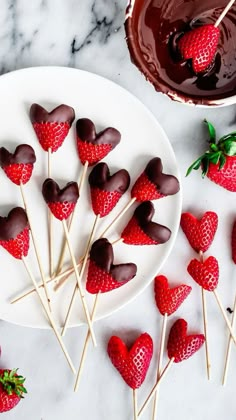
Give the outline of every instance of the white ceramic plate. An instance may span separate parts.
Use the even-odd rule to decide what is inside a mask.
[[[41,148],[36,138],[28,117],[29,107],[34,101],[50,109],[62,103],[70,105],[76,110],[76,117],[88,117],[94,121],[99,131],[107,126],[115,126],[122,134],[122,142],[103,160],[108,163],[112,172],[120,168],[127,168],[133,181],[144,168],[149,159],[155,156],[161,157],[164,167],[164,172],[179,175],[173,150],[163,130],[150,112],[131,94],[117,85],[97,75],[75,69],[52,67],[39,67],[26,69],[10,73],[0,77],[0,111],[1,115],[0,144],[12,151],[18,143],[29,143],[35,150],[37,158],[32,178],[25,187],[25,191],[32,220],[32,225],[36,235],[46,274],[48,273],[47,212],[41,193],[41,184],[47,176],[47,155]],[[138,269],[136,278],[126,285],[116,290],[101,296],[96,318],[105,317],[125,305],[145,288],[160,270],[167,258],[174,244],[179,224],[181,208],[181,191],[177,194],[154,202],[156,211],[154,220],[169,227],[172,231],[171,239],[164,245],[138,247],[121,244],[114,245],[115,263],[132,262],[137,263]],[[10,299],[25,288],[31,285],[22,262],[14,259],[1,247],[0,252],[1,266],[0,318],[21,325],[40,328],[48,328],[48,322],[35,294],[14,305],[9,304]],[[82,167],[77,156],[75,136],[74,124],[62,147],[52,157],[52,175],[62,186],[68,181],[77,180]],[[77,258],[83,254],[86,239],[90,231],[94,218],[90,205],[89,192],[87,182],[78,204],[76,219],[72,231],[71,238]],[[1,190],[0,215],[6,215],[10,208],[22,204],[19,188],[10,181],[1,170],[0,178]],[[54,315],[58,323],[62,325],[74,285],[75,280],[73,276],[57,294],[50,288]],[[101,232],[129,200],[131,195],[127,192],[112,213],[101,221],[97,233]],[[55,262],[57,262],[63,233],[61,223],[55,219],[54,226]],[[112,240],[116,239],[134,211],[135,204],[107,238]],[[78,297],[71,319],[71,326],[78,325],[85,320]],[[33,249],[31,244],[28,260],[36,278],[40,281]],[[94,297],[86,294],[90,307]],[[65,262],[70,265],[68,253]]]

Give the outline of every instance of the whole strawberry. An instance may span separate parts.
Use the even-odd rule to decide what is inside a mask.
[[[109,168],[107,164],[102,162],[103,163],[99,163],[94,167],[89,176],[89,182],[91,195],[92,207],[95,214],[103,217],[110,213],[116,205],[122,196],[127,190],[129,186],[130,182],[130,177],[128,172],[124,169],[119,170],[111,176]]]
[[[17,185],[26,184],[30,180],[32,173],[34,164],[36,160],[34,149],[30,145],[24,144],[20,144],[22,145],[17,146],[14,153],[10,153],[6,148],[2,147],[0,149],[0,165],[10,180]]]
[[[27,392],[26,388],[24,386],[25,378],[17,373],[17,369],[11,370],[6,370],[0,369],[0,413],[8,411],[12,409],[17,405]]]
[[[198,170],[201,166],[202,172],[203,179],[206,175],[210,180],[228,190],[232,192],[236,192],[236,132],[232,132],[220,138],[220,139],[216,144],[216,137],[215,130],[212,124],[205,120],[206,124],[207,124],[210,136],[209,143],[209,149],[192,164],[189,168],[186,175],[189,175],[192,170]]]
[[[178,48],[180,53],[183,60],[191,60],[191,65],[194,72],[196,74],[204,72],[210,67],[215,57],[219,40],[220,34],[220,30],[212,24],[208,24],[192,29],[180,37],[178,41]]]
[[[44,199],[52,213],[57,219],[62,220],[68,219],[75,207],[79,197],[79,193],[78,186],[77,182],[71,182],[67,183],[65,187],[61,189],[57,183],[53,179],[49,178],[44,181],[42,188],[42,192]]]
[[[108,342],[107,351],[112,363],[119,372],[127,385],[133,389],[136,389],[140,387],[144,381],[148,370],[153,353],[153,343],[152,339],[149,334],[145,333],[139,336],[133,344],[129,351],[125,344],[120,338],[116,336],[112,336]]]
[[[173,314],[179,307],[188,296],[192,289],[190,286],[184,284],[171,288],[170,288],[168,284],[168,280],[164,275],[160,275],[155,277],[154,282],[154,289],[156,304],[160,312],[163,316],[166,314],[169,316]]]
[[[182,214],[180,223],[183,231],[185,234],[190,244],[195,251],[199,253],[200,251],[205,252],[208,250],[212,243],[218,226],[218,217],[216,213],[211,211],[207,211],[209,212],[204,213],[202,217],[198,219],[192,214],[188,212]]]
[[[27,215],[24,209],[20,207],[12,208],[7,217],[0,217],[0,245],[10,253],[14,258],[19,259],[23,257],[27,256],[29,248],[29,225]]]

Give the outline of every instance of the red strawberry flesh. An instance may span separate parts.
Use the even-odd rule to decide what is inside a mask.
[[[206,252],[212,244],[218,225],[218,215],[214,212],[211,211],[204,213],[201,219],[198,219],[190,213],[183,213],[181,217],[181,226],[189,242],[193,249],[197,252]]]
[[[160,312],[163,316],[166,314],[169,316],[173,314],[180,306],[190,293],[192,289],[190,286],[184,284],[171,288],[168,285],[168,280],[164,275],[160,275],[155,277],[154,282],[154,289],[156,304]]]
[[[188,266],[187,269],[192,278],[202,287],[206,290],[210,291],[214,291],[218,284],[219,274],[219,267],[218,262],[216,258],[212,256],[210,256],[203,262],[196,259],[191,260],[191,261]]]

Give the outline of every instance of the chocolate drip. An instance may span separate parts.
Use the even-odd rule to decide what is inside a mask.
[[[62,104],[57,107],[50,112],[49,112],[44,108],[40,105],[35,103],[31,105],[30,112],[30,119],[32,123],[55,123],[53,122],[60,123],[64,123],[66,122],[71,126],[75,118],[75,112],[73,108],[67,105]]]
[[[116,129],[111,127],[109,127],[105,129],[99,133],[96,133],[95,125],[94,124],[91,120],[86,118],[82,118],[77,121],[76,126],[77,135],[80,140],[84,142],[87,142],[95,144],[110,144],[113,150],[115,148],[120,141],[121,137],[121,136],[120,132]]]
[[[0,149],[0,166],[3,167],[7,166],[11,164],[34,164],[36,160],[36,158],[34,150],[30,145],[24,144],[20,144],[22,145],[17,146],[14,153],[10,153],[6,148],[2,147]]]
[[[72,203],[76,203],[79,197],[79,191],[77,182],[71,182],[67,183],[65,187],[61,189],[60,188],[58,184],[53,180],[53,179],[49,178],[44,181],[42,188],[42,193],[46,203],[55,202],[64,202],[66,201]]]
[[[120,193],[120,194],[124,194],[127,190],[130,184],[130,177],[128,172],[124,169],[119,170],[111,176],[108,165],[102,162],[96,165],[91,172],[88,179],[91,187],[95,187],[100,189],[111,192],[116,191]]]
[[[28,220],[27,215],[24,209],[20,207],[15,207],[17,208],[14,208],[9,212],[7,217],[4,217],[0,216],[0,240],[4,240],[5,241],[16,238],[28,225]]]

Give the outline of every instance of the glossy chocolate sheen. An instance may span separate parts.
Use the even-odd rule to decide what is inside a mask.
[[[129,187],[130,183],[130,177],[128,172],[124,169],[119,170],[111,176],[109,168],[107,164],[102,162],[96,165],[92,170],[88,178],[90,186],[93,188],[97,188],[101,190],[112,192],[116,191],[123,195]]]
[[[136,209],[133,216],[137,219],[138,223],[141,228],[150,238],[159,243],[164,243],[168,241],[171,235],[171,233],[170,229],[164,226],[154,222],[152,222],[152,218],[155,214],[155,210],[153,205],[151,201],[148,201],[141,203]]]
[[[110,144],[113,150],[115,148],[120,141],[121,137],[121,136],[120,132],[116,129],[112,127],[109,127],[105,129],[99,133],[96,133],[95,125],[94,124],[91,120],[86,118],[82,118],[77,121],[76,125],[76,129],[78,138],[82,141],[91,143],[96,144]]]
[[[236,54],[235,50],[236,40],[236,2],[219,25],[220,33],[220,39],[213,67],[205,74],[196,76],[192,71],[191,62],[182,62],[176,53],[176,45],[178,36],[194,27],[205,24],[214,24],[229,0],[178,0],[132,0],[131,4],[127,11],[126,28],[127,40],[132,59],[148,80],[152,82],[157,90],[167,94],[173,99],[193,103],[214,105],[216,100],[229,97],[236,94]]]
[[[16,238],[18,234],[20,234],[28,225],[28,220],[27,215],[24,209],[20,207],[17,207],[12,209],[9,213],[7,217],[4,217],[0,216],[0,240],[5,240],[5,241]]]
[[[62,104],[57,107],[50,112],[49,112],[44,108],[40,105],[35,103],[31,105],[30,112],[30,119],[32,123],[56,123],[54,122],[60,123],[64,123],[66,122],[71,126],[75,118],[75,112],[73,108],[67,105]]]
[[[77,182],[71,182],[67,183],[65,187],[61,189],[60,188],[58,184],[53,180],[53,179],[49,178],[44,181],[42,188],[42,193],[46,203],[57,202],[64,202],[66,201],[72,203],[76,203],[79,197],[79,191]]]
[[[101,238],[94,242],[91,248],[90,255],[90,259],[94,261],[97,266],[103,270],[111,275],[117,282],[121,282],[131,280],[136,274],[137,270],[137,266],[133,263],[129,263],[116,265],[113,264],[114,257],[113,248],[112,246],[106,238]]]
[[[167,196],[170,195],[176,194],[179,190],[180,188],[178,179],[175,176],[162,173],[163,167],[162,162],[160,158],[156,157],[149,161],[149,162],[145,169],[145,172],[150,181],[154,183],[157,187],[157,190],[161,193]]]
[[[36,160],[36,156],[33,148],[29,145],[25,144],[20,144],[22,145],[17,146],[14,153],[10,153],[6,148],[2,147],[0,149],[0,166],[3,167],[7,166],[11,164],[34,164]]]

